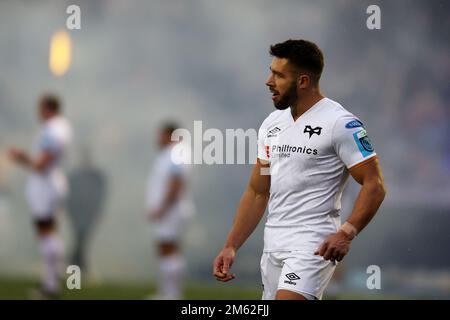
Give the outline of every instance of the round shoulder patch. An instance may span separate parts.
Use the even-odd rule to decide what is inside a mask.
[[[369,152],[373,152],[374,150],[374,149],[371,143],[369,138],[366,136],[362,138],[360,138],[360,141],[364,149]]]

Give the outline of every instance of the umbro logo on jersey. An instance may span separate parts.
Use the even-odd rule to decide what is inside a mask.
[[[270,138],[268,137],[273,137],[277,136],[277,134],[282,130],[278,127],[274,127],[274,128],[268,131],[267,137]]]
[[[289,273],[285,275],[288,280],[286,280],[283,282],[289,284],[293,285],[297,285],[298,284],[292,281],[296,281],[301,279],[297,274],[293,273]]]
[[[317,127],[313,128],[309,125],[306,125],[304,131],[304,133],[308,133],[309,134],[309,138],[311,138],[313,134],[315,134],[320,135],[321,133],[322,127]]]

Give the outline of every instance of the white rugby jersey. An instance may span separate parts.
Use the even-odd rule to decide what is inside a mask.
[[[58,202],[60,202],[67,192],[67,181],[62,167],[62,163],[72,138],[72,130],[68,121],[62,116],[55,116],[45,122],[42,128],[36,137],[33,152],[34,157],[37,157],[45,151],[51,152],[53,156],[53,160],[43,172],[32,172],[28,180],[26,194],[34,215],[43,215],[50,214]]]
[[[261,126],[258,135],[258,158],[269,161],[271,178],[270,195],[267,220],[264,235],[264,251],[316,250],[326,237],[336,232],[340,226],[341,196],[349,174],[348,169],[373,159],[376,155],[361,121],[336,102],[327,98],[323,98],[303,114],[294,122],[290,109],[273,111],[265,120]]]
[[[147,187],[147,208],[150,210],[159,210],[167,193],[169,182],[172,176],[181,176],[185,184],[185,186],[175,202],[169,210],[168,215],[172,215],[182,217],[191,217],[194,213],[194,205],[190,195],[188,184],[190,173],[190,167],[179,158],[178,150],[176,148],[177,144],[172,144],[161,150],[154,163],[150,171]]]

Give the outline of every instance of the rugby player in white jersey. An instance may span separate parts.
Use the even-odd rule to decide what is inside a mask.
[[[222,250],[214,261],[213,272],[216,279],[225,282],[236,277],[230,271],[237,251],[251,234],[261,219],[268,204],[268,214],[264,232],[264,248],[260,264],[263,284],[263,299],[313,300],[321,298],[333,274],[337,262],[341,261],[348,252],[353,239],[372,219],[385,197],[385,188],[377,156],[369,140],[363,123],[338,103],[321,95],[319,82],[323,67],[323,56],[321,50],[314,43],[303,40],[289,40],[270,47],[270,53],[273,58],[270,68],[270,75],[266,83],[271,93],[276,110],[269,115],[261,125],[258,135],[258,158],[247,188],[242,197],[230,232]],[[341,225],[341,196],[349,174],[362,186],[348,220]]]
[[[67,183],[65,174],[62,167],[62,163],[66,153],[67,148],[71,141],[72,133],[71,127],[68,121],[62,114],[59,99],[52,95],[44,95],[40,100],[38,106],[38,115],[43,124],[36,138],[32,156],[24,151],[16,148],[11,148],[10,153],[13,160],[30,170],[30,174],[27,182],[26,195],[31,211],[38,237],[40,249],[44,262],[44,272],[42,280],[42,287],[35,293],[44,298],[56,298],[60,292],[59,281],[63,266],[63,245],[57,234],[56,214],[61,207],[67,192]]]
[[[159,257],[160,268],[158,286],[158,292],[149,298],[154,299],[177,300],[182,298],[182,285],[185,268],[185,260],[181,251],[181,245],[188,220],[193,214],[193,203],[188,190],[189,170],[186,159],[174,148],[182,143],[172,140],[172,134],[177,129],[177,125],[173,123],[166,123],[159,131],[158,139],[159,153],[152,166],[148,180],[147,195],[148,217],[153,223],[154,239],[156,243]],[[185,152],[187,147],[183,145]],[[187,156],[188,152],[183,155]]]

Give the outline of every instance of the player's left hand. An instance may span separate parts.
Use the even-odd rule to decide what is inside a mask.
[[[328,237],[314,254],[322,256],[325,260],[329,260],[333,262],[336,261],[341,261],[348,252],[350,248],[351,241],[351,237],[343,231],[339,230],[338,232]]]

